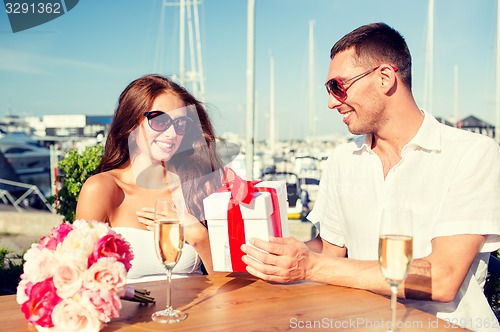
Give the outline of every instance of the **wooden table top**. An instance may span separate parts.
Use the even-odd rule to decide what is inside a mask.
[[[216,273],[208,276],[196,276],[172,280],[172,305],[187,312],[189,316],[185,321],[167,326],[151,321],[151,313],[165,308],[166,294],[166,281],[157,281],[134,284],[135,288],[147,288],[156,300],[156,304],[144,305],[128,301],[122,301],[123,305],[119,318],[113,319],[102,331],[249,331],[322,330],[385,331],[390,323],[390,299],[367,291],[308,282],[299,282],[291,284],[279,284],[266,282],[243,273]],[[401,331],[467,331],[414,308],[398,303],[397,312]],[[14,295],[0,297],[0,319],[2,331],[37,331],[34,327],[27,324]]]

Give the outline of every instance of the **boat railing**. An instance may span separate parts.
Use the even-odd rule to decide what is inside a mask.
[[[2,189],[0,191],[0,199],[6,204],[8,202],[12,204],[17,211],[22,212],[23,208],[19,205],[32,194],[36,194],[50,212],[54,212],[54,208],[48,201],[36,185],[29,184],[8,180],[4,179],[0,179],[0,183],[8,185],[23,188],[27,190],[24,193],[16,199],[12,195],[8,190]]]

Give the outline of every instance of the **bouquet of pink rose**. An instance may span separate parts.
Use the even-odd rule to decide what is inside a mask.
[[[73,224],[63,223],[52,229],[50,235],[41,238],[40,243],[34,243],[25,255],[24,271],[17,289],[17,300],[27,320],[40,331],[98,331],[114,317],[118,317],[121,306],[120,296],[124,295],[126,278],[133,256],[129,243],[104,223],[95,221],[76,220]]]

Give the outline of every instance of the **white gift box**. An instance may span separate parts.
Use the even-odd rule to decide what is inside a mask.
[[[229,192],[219,192],[212,194],[203,200],[204,205],[205,215],[207,221],[211,250],[214,271],[224,271],[229,272],[233,271],[231,259],[228,230],[227,211],[231,193]],[[251,238],[257,238],[267,241],[270,236],[277,236],[274,231],[273,224],[273,204],[270,192],[254,192],[252,201],[248,204],[243,203],[239,204],[243,219],[245,236],[245,244]],[[263,181],[254,186],[257,188],[272,188],[276,190],[277,201],[279,205],[279,212],[281,224],[281,232],[283,237],[289,236],[288,225],[286,183],[283,181]]]

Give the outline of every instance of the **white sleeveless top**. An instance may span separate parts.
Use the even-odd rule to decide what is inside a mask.
[[[114,227],[113,230],[123,236],[126,241],[130,243],[135,258],[131,262],[132,266],[127,275],[127,282],[139,282],[166,278],[166,270],[157,257],[155,250],[154,237],[154,232],[135,228],[125,227]],[[202,274],[201,269],[201,260],[195,249],[190,245],[185,242],[180,259],[173,270],[173,277],[188,274]]]

